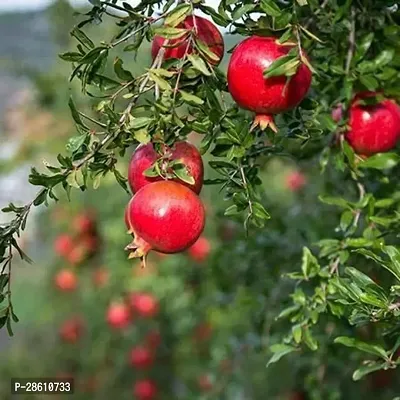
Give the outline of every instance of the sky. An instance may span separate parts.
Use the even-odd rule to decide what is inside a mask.
[[[0,0],[0,11],[26,11],[38,9],[43,8],[51,4],[53,0]],[[207,0],[206,4],[213,6],[217,5],[220,2],[217,0]],[[69,0],[74,4],[84,4],[88,0]],[[133,3],[136,1],[128,0],[124,0],[128,2]]]

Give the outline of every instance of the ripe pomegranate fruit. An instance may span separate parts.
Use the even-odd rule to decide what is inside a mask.
[[[286,176],[285,183],[286,188],[293,192],[297,192],[298,191],[305,186],[307,180],[305,176],[302,172],[298,171],[293,171]]]
[[[204,43],[215,56],[216,57],[208,57],[209,62],[214,65],[218,65],[223,57],[224,51],[224,43],[223,38],[219,30],[213,23],[206,19],[198,16],[192,16],[192,15],[185,18],[185,20],[176,27],[189,30],[195,29],[195,36]],[[166,39],[159,36],[155,36],[152,45],[152,57],[155,59],[161,47],[165,44],[164,60],[171,59],[180,59],[184,57],[186,52],[190,55],[193,51],[192,43],[188,45],[189,37],[187,36],[177,39],[169,40],[167,44]]]
[[[144,263],[147,253],[152,249],[162,253],[177,253],[185,250],[195,243],[204,229],[205,221],[205,213],[203,205],[199,197],[187,187],[171,181],[159,181],[147,185],[141,188],[129,202],[128,221],[135,240],[125,248],[133,252],[129,257],[141,257]]]
[[[131,320],[130,311],[126,304],[119,302],[114,302],[110,304],[110,305],[107,311],[106,319],[110,326],[116,329],[122,329],[126,328],[129,324]]]
[[[382,152],[387,152],[395,147],[400,137],[400,108],[393,100],[385,99],[374,105],[361,105],[360,100],[377,95],[373,92],[363,92],[355,96],[349,111],[349,128],[346,134],[346,138],[349,143],[356,153],[367,156]]]
[[[94,217],[92,213],[87,212],[79,215],[74,219],[73,224],[75,230],[79,235],[92,234],[96,229],[96,225]]]
[[[60,336],[63,341],[70,343],[75,343],[83,333],[83,323],[80,317],[74,317],[70,319],[65,321],[62,325],[59,331]]]
[[[211,246],[209,240],[205,237],[201,237],[188,249],[188,253],[190,257],[194,260],[198,262],[202,262],[206,260],[209,255],[211,250]]]
[[[54,246],[55,252],[59,255],[63,257],[67,257],[73,247],[73,240],[71,236],[67,234],[62,234],[57,237],[55,241]]]
[[[93,272],[92,279],[95,286],[100,288],[106,285],[109,279],[109,273],[107,269],[101,267],[96,269]]]
[[[130,353],[129,356],[130,364],[134,367],[138,369],[145,369],[150,367],[153,363],[153,356],[151,352],[145,347],[141,346],[136,346],[138,347],[133,348]]]
[[[54,281],[56,286],[59,290],[68,292],[69,291],[73,291],[76,289],[78,281],[76,276],[74,272],[68,269],[61,269],[56,275]]]
[[[229,92],[240,107],[247,109],[256,113],[256,117],[253,126],[259,125],[263,130],[268,126],[275,131],[277,130],[273,120],[273,115],[287,111],[298,105],[306,95],[311,85],[312,74],[309,68],[304,63],[300,64],[295,74],[289,78],[283,75],[267,78],[263,76],[264,71],[275,61],[282,56],[286,56],[293,46],[279,44],[275,37],[252,36],[241,42],[234,50],[229,63],[227,76]]]
[[[142,317],[151,318],[157,315],[159,310],[159,306],[158,301],[152,294],[146,293],[132,293],[129,297],[129,303],[134,313]]]
[[[134,385],[133,392],[136,400],[153,400],[157,394],[157,388],[153,381],[146,379],[147,380],[143,380],[137,381]]]
[[[172,148],[165,146],[163,148],[163,156],[157,153],[154,148],[152,142],[145,145],[139,145],[133,154],[129,166],[128,175],[128,179],[132,192],[134,193],[144,186],[150,183],[163,180],[162,176],[152,177],[148,177],[144,175],[144,171],[151,167],[155,161],[162,157],[165,161],[165,166],[167,166],[168,162],[178,160],[187,167],[187,171],[194,179],[194,184],[187,183],[177,178],[172,179],[192,189],[195,193],[199,194],[202,188],[204,171],[203,161],[199,152],[195,146],[186,141],[181,141],[174,144]],[[173,172],[165,170],[165,174]]]

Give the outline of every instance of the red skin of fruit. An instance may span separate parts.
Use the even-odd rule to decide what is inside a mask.
[[[195,19],[197,30],[197,37],[209,47],[210,51],[214,53],[218,58],[218,60],[208,59],[211,64],[218,65],[223,57],[224,51],[224,43],[223,38],[219,30],[213,23],[206,19],[198,16],[194,17],[189,15],[182,23],[177,26],[179,28],[183,28],[189,30],[193,28]],[[173,59],[180,59],[184,57],[185,53],[191,54],[193,51],[193,47],[191,44],[188,49],[188,38],[179,38],[179,39],[168,40],[168,46],[176,45],[176,47],[165,47],[164,60]],[[159,36],[154,36],[151,53],[154,61],[160,49],[167,40],[164,38]]]
[[[232,54],[228,68],[228,88],[233,98],[240,107],[254,112],[259,115],[271,117],[271,115],[281,113],[290,110],[299,104],[307,94],[311,84],[312,74],[309,68],[304,64],[300,65],[295,75],[291,77],[290,81],[287,85],[287,76],[278,76],[265,79],[263,73],[272,63],[289,52],[293,46],[284,46],[277,43],[277,38],[273,37],[268,37],[252,36],[241,42],[235,49]]]
[[[96,287],[102,287],[106,285],[109,279],[109,272],[104,268],[97,268],[93,273],[93,282]]]
[[[171,181],[159,181],[145,186],[139,190],[129,203],[129,220],[135,237],[134,242],[127,248],[136,250],[136,256],[144,257],[152,249],[162,253],[172,254],[184,251],[194,244],[201,234],[205,225],[205,210],[199,197],[187,187]]]
[[[155,317],[159,311],[159,305],[157,300],[152,294],[144,293],[132,293],[129,297],[129,302],[133,312],[142,317],[149,318]]]
[[[287,175],[287,176],[285,180],[285,185],[290,191],[295,192],[299,191],[300,189],[304,187],[307,181],[307,180],[304,174],[299,171],[294,171]]]
[[[134,384],[133,391],[136,400],[152,400],[156,397],[157,393],[157,388],[153,381],[149,380],[145,379],[147,380],[142,380],[138,381]]]
[[[154,360],[153,357],[152,353],[145,347],[141,346],[136,346],[138,347],[133,348],[129,355],[130,365],[138,369],[144,369],[148,368],[152,365]]]
[[[76,289],[78,281],[76,276],[74,272],[70,270],[66,269],[63,269],[58,272],[55,277],[55,284],[58,289],[62,291],[69,292],[73,291]]]
[[[108,307],[106,318],[108,323],[112,328],[119,329],[124,329],[129,325],[131,321],[131,317],[129,309],[126,304],[114,302]]]
[[[79,339],[82,334],[83,330],[83,324],[81,319],[77,317],[74,317],[64,322],[61,327],[59,332],[62,340],[69,343],[75,343]]]
[[[189,188],[199,195],[203,184],[204,168],[202,159],[200,154],[195,146],[185,141],[174,143],[174,145],[170,150],[165,146],[166,152],[170,153],[169,160],[180,160],[186,166],[188,171],[195,181],[194,185],[184,182],[177,178],[173,180]],[[132,156],[129,167],[128,174],[128,179],[132,192],[135,193],[144,186],[150,183],[163,180],[162,176],[154,177],[146,177],[143,172],[151,167],[160,156],[155,150],[152,143],[138,146]]]
[[[207,375],[203,375],[198,378],[198,384],[200,389],[205,392],[212,390],[213,386],[213,385],[209,376]]]
[[[198,262],[204,262],[207,258],[209,255],[211,250],[211,246],[209,240],[205,237],[200,237],[188,250],[190,257],[194,260]]]
[[[66,257],[67,261],[71,264],[75,266],[81,264],[85,259],[87,255],[87,252],[84,246],[80,245],[74,245],[74,246],[71,251],[70,251]]]
[[[78,234],[81,235],[93,233],[95,231],[96,227],[95,221],[92,215],[88,213],[84,213],[84,214],[79,215],[75,218],[74,223],[74,227]]]
[[[54,244],[54,248],[57,254],[64,257],[68,256],[73,247],[73,240],[71,236],[67,234],[62,234],[57,237]]]
[[[361,105],[357,100],[369,97],[374,96],[374,92],[364,92],[356,96],[349,111],[349,129],[345,136],[347,140],[356,153],[367,156],[382,152],[387,152],[395,147],[400,137],[400,108],[394,101],[386,99],[375,105]]]

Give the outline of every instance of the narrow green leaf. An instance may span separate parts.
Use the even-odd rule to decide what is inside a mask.
[[[264,72],[264,77],[269,78],[277,76],[291,76],[295,74],[300,64],[300,61],[297,55],[287,55],[279,58],[270,65]]]
[[[357,381],[361,379],[365,376],[373,372],[383,369],[385,363],[379,363],[373,362],[365,366],[363,366],[359,368],[353,373],[352,377],[354,381]]]
[[[202,73],[207,76],[211,76],[211,73],[208,68],[206,64],[202,58],[195,54],[189,54],[188,57],[189,60],[195,69],[196,69]]]
[[[197,104],[195,105],[200,105],[204,104],[204,100],[188,92],[181,90],[179,91],[181,95],[183,100],[188,103]]]
[[[238,8],[233,12],[232,16],[232,20],[235,21],[241,18],[247,13],[248,13],[256,8],[256,4],[246,4]]]
[[[395,153],[378,153],[368,158],[364,161],[359,164],[359,168],[370,168],[377,169],[381,170],[388,169],[395,167],[400,161],[400,156]]]
[[[91,39],[81,30],[77,27],[76,27],[71,31],[70,35],[74,37],[84,46],[90,49],[95,47],[95,45]]]
[[[276,3],[275,0],[261,0],[261,1],[260,5],[262,10],[267,14],[273,17],[278,17],[280,16],[282,11],[281,11],[279,7]]]
[[[164,24],[173,27],[175,27],[181,23],[186,17],[190,12],[191,10],[191,5],[189,4],[184,3],[179,5],[170,12],[165,19]]]
[[[188,33],[188,30],[186,29],[170,27],[167,27],[163,26],[165,27],[160,27],[155,29],[154,31],[155,35],[160,36],[167,39],[178,39],[182,37]]]
[[[354,338],[342,336],[341,337],[337,337],[334,341],[334,343],[341,344],[347,346],[347,347],[356,348],[361,351],[375,355],[384,359],[388,359],[387,354],[385,350],[380,346],[367,343],[360,341]]]
[[[275,363],[281,359],[283,357],[288,354],[297,350],[295,347],[284,344],[277,344],[270,347],[270,351],[274,353],[270,360],[268,361],[267,366],[267,368],[270,364]]]

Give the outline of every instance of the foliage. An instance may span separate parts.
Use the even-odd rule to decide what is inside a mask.
[[[355,154],[344,138],[348,108],[355,93],[366,90],[399,100],[399,7],[392,1],[362,1],[339,0],[319,2],[315,0],[277,1],[221,1],[217,11],[196,0],[184,2],[143,0],[135,7],[113,1],[91,0],[92,6],[71,32],[77,47],[59,56],[73,66],[70,81],[79,81],[83,94],[96,103],[94,109],[81,111],[72,97],[68,104],[78,132],[67,142],[66,155],[58,155],[56,165],[45,165],[46,173],[32,168],[29,182],[41,188],[32,202],[20,208],[12,204],[2,210],[13,215],[12,221],[1,228],[0,251],[2,258],[0,325],[6,325],[11,334],[11,321],[16,319],[10,289],[12,248],[19,250],[16,238],[23,229],[31,208],[59,198],[56,188],[62,187],[69,197],[72,189],[100,188],[111,172],[123,190],[128,191],[121,162],[129,147],[141,143],[172,144],[194,131],[202,135],[200,150],[209,157],[213,176],[206,183],[219,186],[226,202],[221,215],[243,223],[248,238],[220,249],[211,263],[213,288],[223,294],[215,313],[228,313],[234,319],[235,308],[246,314],[246,328],[258,338],[253,342],[239,329],[235,332],[241,345],[249,340],[255,348],[264,350],[268,346],[270,358],[263,354],[265,364],[270,365],[315,352],[310,360],[319,374],[306,375],[306,385],[313,398],[340,398],[337,391],[330,394],[331,385],[330,372],[338,369],[337,359],[346,360],[356,381],[377,370],[394,369],[400,364],[398,330],[400,275],[398,166],[400,158],[396,152],[378,154],[365,160]],[[312,89],[307,98],[293,111],[277,117],[278,134],[250,129],[252,116],[237,107],[230,99],[224,71],[211,63],[212,53],[196,36],[195,30],[184,30],[178,25],[186,16],[199,10],[209,15],[216,24],[242,36],[254,34],[277,36],[281,43],[294,42],[307,51],[309,60],[298,50],[276,62],[265,72],[266,76],[293,75],[300,62],[308,63],[313,71]],[[303,215],[287,214],[283,206],[270,201],[264,167],[283,157],[290,157],[308,168],[319,185],[316,191],[295,199]],[[178,60],[163,61],[162,49],[144,72],[129,71],[124,60],[132,57],[156,34],[170,40],[187,38],[196,51]],[[107,18],[115,18],[119,30],[113,37],[96,39],[98,35],[85,33],[89,25],[100,23]],[[338,123],[332,119],[331,111],[339,103],[343,105],[343,117]],[[233,255],[241,262],[230,268]],[[362,330],[367,330],[367,337],[359,337]]]

